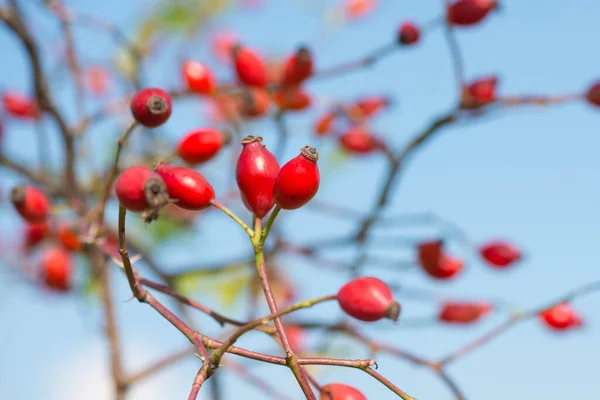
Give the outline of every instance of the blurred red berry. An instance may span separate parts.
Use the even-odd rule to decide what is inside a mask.
[[[454,25],[467,26],[476,24],[482,21],[491,11],[497,7],[497,1],[493,0],[457,0],[450,4],[447,13],[448,22]]]
[[[59,227],[57,231],[57,235],[60,241],[65,248],[71,251],[80,251],[83,247],[81,242],[79,238],[79,232],[72,226],[63,222]]]
[[[283,70],[282,85],[298,85],[312,75],[313,71],[313,64],[312,55],[309,49],[305,47],[300,47],[296,52],[285,61]]]
[[[225,144],[229,142],[229,136],[215,129],[209,128],[201,128],[190,132],[181,138],[177,146],[177,153],[180,158],[190,165],[195,165],[203,163],[213,158]]]
[[[350,19],[355,19],[360,18],[365,16],[373,10],[376,4],[376,0],[345,0],[344,9],[346,16]]]
[[[367,131],[359,128],[351,128],[339,137],[339,142],[342,148],[353,154],[368,154],[385,148],[385,145],[377,138]]]
[[[13,188],[11,192],[11,201],[19,214],[28,222],[33,223],[45,221],[50,211],[50,203],[45,194],[35,187],[26,185],[20,185]]]
[[[561,303],[541,312],[539,316],[544,325],[553,330],[560,331],[564,331],[580,327],[583,325],[583,321],[574,309],[568,303]]]
[[[296,325],[285,326],[285,331],[291,348],[293,352],[297,354],[302,352],[304,348],[304,344],[306,337],[306,333],[303,328]]]
[[[332,383],[324,386],[320,394],[320,400],[368,400],[361,392],[354,388],[354,387],[339,383]]]
[[[108,72],[105,67],[99,65],[97,66],[93,66],[87,69],[85,75],[86,81],[90,91],[94,94],[100,96],[106,94],[109,89],[109,76]]]
[[[274,93],[274,98],[275,102],[281,110],[294,111],[301,111],[311,106],[312,100],[310,96],[306,92],[301,89],[297,88],[283,88]]]
[[[259,55],[254,51],[248,48],[238,44],[233,47],[232,52],[235,70],[237,76],[240,82],[249,86],[264,87],[268,83],[267,72],[265,64]]]
[[[497,90],[498,78],[494,76],[489,76],[478,79],[472,82],[465,87],[461,107],[465,109],[474,109],[496,101],[496,92]]]
[[[30,97],[15,91],[7,91],[2,94],[2,100],[3,106],[7,115],[24,120],[36,120],[40,118],[41,113],[36,101]]]
[[[30,223],[26,224],[24,231],[24,245],[26,249],[30,249],[42,242],[47,235],[48,231],[48,224],[44,221],[45,222],[34,223]]]
[[[494,307],[489,303],[461,302],[447,302],[443,304],[438,316],[439,320],[451,324],[470,324],[480,319],[490,312]]]
[[[418,26],[411,22],[404,22],[400,27],[398,34],[398,43],[405,45],[412,45],[418,43],[421,34],[420,30]]]
[[[211,70],[201,62],[193,60],[186,60],[182,66],[182,73],[183,79],[189,91],[201,94],[209,94],[213,92],[217,85]]]
[[[336,118],[336,114],[332,112],[328,112],[319,117],[315,122],[314,127],[314,131],[315,135],[320,136],[325,136],[332,132],[334,122]]]
[[[239,102],[239,110],[241,115],[248,118],[254,118],[266,115],[270,107],[270,98],[268,94],[264,89],[258,88],[252,88],[243,94]]]
[[[358,107],[364,118],[370,117],[375,115],[383,110],[388,107],[391,103],[390,98],[383,96],[369,96],[358,100],[355,105]]]
[[[479,250],[481,257],[490,265],[497,268],[503,268],[508,267],[521,260],[522,254],[514,245],[501,241],[494,241],[483,245]]]
[[[41,261],[41,270],[44,282],[48,287],[57,291],[64,292],[69,291],[71,284],[71,278],[73,266],[72,258],[68,252],[61,248],[56,247],[47,250],[43,253]]]
[[[233,32],[229,31],[221,31],[216,33],[212,36],[211,47],[212,51],[216,58],[223,62],[231,62],[232,49],[239,40],[238,35]]]
[[[600,82],[598,82],[591,86],[587,91],[585,95],[586,100],[592,105],[598,107],[600,107]]]

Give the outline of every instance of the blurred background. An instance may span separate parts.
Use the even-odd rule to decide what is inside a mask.
[[[539,307],[600,276],[594,253],[600,239],[600,160],[599,111],[582,101],[553,106],[523,106],[446,128],[410,160],[386,210],[386,215],[432,213],[460,228],[474,246],[495,238],[518,244],[525,256],[516,267],[501,272],[485,265],[447,223],[410,227],[398,224],[371,234],[399,242],[390,246],[372,246],[371,254],[398,260],[398,265],[366,266],[363,272],[399,286],[420,289],[397,293],[404,309],[400,322],[357,323],[368,336],[434,360],[444,356],[507,320],[507,310],[499,310],[479,323],[462,328],[435,323],[439,298],[501,300],[524,310]],[[147,46],[149,53],[141,68],[144,87],[182,88],[180,63],[190,57],[210,65],[221,82],[234,80],[232,67],[215,55],[215,39],[229,33],[268,58],[281,59],[303,44],[311,47],[317,71],[354,60],[395,39],[400,23],[406,20],[429,26],[418,45],[396,51],[370,67],[306,83],[314,103],[308,111],[286,115],[289,138],[281,163],[297,155],[300,148],[308,143],[319,148],[322,180],[315,202],[369,213],[388,168],[383,156],[354,157],[340,151],[337,141],[313,136],[313,123],[331,104],[370,95],[389,95],[394,102],[369,125],[394,148],[400,148],[439,116],[454,108],[460,96],[443,28],[431,23],[443,13],[443,0],[375,1],[362,16],[344,11],[344,1],[293,0],[289,1],[71,1],[63,2],[71,12],[114,24],[135,42]],[[23,179],[3,168],[0,183],[0,389],[3,399],[89,400],[113,398],[108,349],[103,330],[103,308],[83,257],[77,257],[75,288],[59,295],[22,276],[19,264],[34,270],[40,253],[21,254],[23,224],[8,200],[10,189]],[[599,75],[600,4],[593,0],[553,1],[502,0],[501,9],[474,27],[456,30],[467,81],[489,74],[499,76],[499,92],[508,95],[558,95],[584,92]],[[572,302],[586,323],[581,329],[562,333],[551,332],[535,318],[517,325],[496,340],[450,365],[448,372],[470,400],[589,398],[600,389],[593,353],[600,342],[598,295],[592,294]],[[154,261],[169,273],[241,260],[252,251],[239,228],[219,212],[203,212],[188,225],[159,221],[146,226],[139,216],[129,216],[130,234],[151,253]],[[133,373],[169,354],[185,349],[186,339],[149,307],[132,300],[125,277],[114,269],[112,280],[125,371]],[[86,115],[134,91],[127,79],[133,61],[122,45],[102,30],[82,24],[72,28],[82,70],[102,69],[92,85],[101,86],[83,105]],[[78,121],[73,86],[64,57],[65,46],[58,19],[41,1],[20,1],[30,29],[38,42],[53,94],[70,121]],[[251,305],[249,290],[253,270],[241,267],[228,274],[191,274],[177,283],[184,293],[228,315],[246,319]],[[136,150],[151,148],[159,154],[189,130],[202,126],[219,126],[209,101],[187,96],[176,101],[171,119],[160,129],[135,131],[125,163],[134,164]],[[336,293],[351,274],[287,254],[272,261],[298,300]],[[43,119],[40,126],[4,117],[1,152],[29,164],[37,162],[36,141],[41,129],[48,142],[44,148],[51,167],[60,167],[63,157],[60,138],[51,120]],[[356,221],[309,208],[282,212],[276,224],[287,239],[301,243],[355,233]],[[411,242],[446,234],[451,251],[465,260],[465,271],[456,279],[446,282],[433,281],[417,268],[405,268],[415,257]],[[185,399],[201,361],[191,356],[132,386],[128,399]],[[454,398],[440,380],[428,370],[382,354],[375,356],[381,373],[419,400]],[[87,130],[79,177],[105,167],[114,156],[114,143],[132,119],[126,108]],[[31,69],[22,45],[7,28],[0,30],[0,90],[32,93]],[[372,399],[392,399],[396,396],[361,371],[332,367],[311,368],[320,383],[349,382]],[[326,343],[329,357],[369,358],[368,348],[350,339],[317,331],[306,331],[302,346],[313,356]],[[303,397],[288,369],[235,358],[237,362],[295,400]],[[231,152],[240,150],[235,146],[200,168],[222,199],[232,183]],[[218,370],[223,399],[263,399],[269,397],[232,370]],[[271,118],[260,118],[243,124],[243,133],[261,135],[269,148],[276,146],[277,129]],[[342,317],[337,304],[327,304],[299,312],[298,319],[331,322]],[[278,344],[254,332],[240,339],[239,346],[280,355]],[[189,313],[200,331],[215,338],[222,329],[211,319],[194,311]],[[352,245],[328,256],[345,264],[354,260],[357,251]],[[251,215],[238,200],[230,207],[248,222]],[[107,220],[116,225],[116,205],[110,204]],[[199,399],[214,399],[208,386],[202,390]],[[140,262],[140,273],[158,279]],[[261,296],[258,314],[269,314]],[[174,304],[167,296],[156,296],[170,306]]]

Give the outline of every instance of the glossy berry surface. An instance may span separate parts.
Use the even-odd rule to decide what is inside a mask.
[[[318,190],[320,182],[320,176],[317,164],[318,158],[318,153],[315,148],[309,146],[305,146],[297,157],[292,159],[282,166],[275,180],[274,193],[274,199],[276,204],[283,209],[290,210],[297,209],[308,203],[316,194]]]
[[[309,94],[302,90],[298,88],[284,88],[276,92],[274,96],[275,102],[281,110],[294,111],[299,111],[303,110],[307,108],[312,104],[312,100]]]
[[[412,45],[418,43],[421,34],[420,30],[418,26],[411,22],[404,22],[400,27],[398,35],[398,43],[405,45]]]
[[[298,85],[308,78],[313,74],[313,64],[312,55],[309,49],[305,47],[300,47],[295,53],[286,60],[283,68],[282,85]]]
[[[39,107],[34,99],[17,92],[11,91],[7,91],[3,93],[2,98],[3,107],[6,113],[12,117],[24,120],[34,120],[39,119],[40,115]]]
[[[41,262],[41,271],[44,282],[48,287],[58,291],[64,292],[70,290],[73,265],[72,258],[68,252],[63,249],[58,247],[54,247],[45,251],[42,255]]]
[[[482,246],[479,250],[481,257],[490,265],[497,268],[504,268],[512,265],[521,260],[522,256],[520,251],[514,245],[501,241],[493,241]]]
[[[240,45],[236,45],[232,50],[235,71],[239,81],[244,84],[249,86],[264,87],[268,82],[267,71],[265,65],[260,57],[257,53],[250,49]]]
[[[217,84],[212,72],[209,68],[199,61],[191,60],[186,60],[182,66],[182,77],[189,91],[200,94],[211,94],[215,89]]]
[[[598,107],[600,107],[600,82],[598,82],[590,87],[587,91],[585,95],[586,100],[592,105]]]
[[[35,187],[26,185],[19,185],[12,189],[11,194],[11,201],[16,210],[27,222],[36,223],[45,221],[50,211],[50,202],[45,194]]]
[[[339,142],[342,148],[353,154],[368,154],[383,149],[384,147],[383,143],[377,138],[371,134],[369,132],[359,128],[353,128],[343,133],[339,138]]]
[[[241,194],[242,199],[247,208],[259,218],[263,218],[274,206],[274,187],[276,178],[280,170],[280,166],[274,155],[266,148],[262,142],[262,137],[248,136],[242,140],[243,147],[238,159],[236,167],[236,181]]]
[[[131,101],[131,105],[130,106],[133,117],[142,125],[150,128],[157,127],[165,123],[169,118],[172,112],[172,102],[170,96],[163,90],[156,88],[146,88],[135,94]]]
[[[182,138],[177,145],[177,155],[184,161],[189,164],[194,165],[203,163],[213,158],[219,151],[229,140],[228,136],[215,129],[209,128],[204,128],[191,131]]]
[[[149,168],[144,166],[133,166],[122,172],[116,180],[115,189],[120,204],[128,210],[134,212],[143,212],[154,209],[156,214],[159,209],[166,205],[168,201],[167,189],[165,184],[159,175]]]
[[[541,312],[539,316],[543,324],[549,328],[556,331],[565,331],[583,326],[583,322],[574,309],[568,303],[561,303]]]
[[[447,302],[443,304],[438,316],[438,319],[446,323],[455,324],[469,324],[475,322],[483,317],[491,311],[493,307],[491,304],[487,303],[465,302]]]
[[[394,300],[392,291],[386,283],[374,277],[363,277],[354,279],[344,285],[339,291],[337,297],[341,308],[349,315],[359,320],[369,322],[376,321],[387,318],[397,322],[400,312],[400,305]]]
[[[315,135],[320,136],[325,136],[332,132],[334,127],[334,123],[336,118],[336,114],[332,112],[328,112],[319,117],[315,122],[314,127],[314,131]]]
[[[190,168],[169,165],[161,161],[154,170],[161,176],[165,183],[170,198],[176,200],[175,204],[179,207],[188,210],[200,210],[209,206],[211,201],[216,197],[213,189],[209,182],[198,172]]]
[[[497,7],[497,2],[494,0],[458,0],[451,4],[448,9],[448,21],[454,25],[467,26],[476,24],[482,21],[491,11]]]
[[[324,386],[321,392],[320,396],[320,400],[368,400],[361,392],[354,388],[354,387],[339,383],[332,383]]]

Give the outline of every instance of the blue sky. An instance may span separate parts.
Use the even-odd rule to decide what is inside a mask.
[[[535,307],[600,276],[594,255],[600,236],[599,134],[600,111],[580,102],[552,108],[529,107],[444,131],[411,160],[389,207],[389,214],[432,211],[460,225],[476,244],[491,238],[507,238],[523,247],[527,257],[516,269],[500,273],[489,269],[473,258],[465,275],[449,283],[432,283],[417,272],[371,270],[373,274],[397,283],[426,288],[448,297],[502,298],[525,307]],[[99,305],[74,295],[56,296],[26,285],[0,270],[0,389],[11,399],[71,400],[109,398],[107,363]],[[559,94],[581,91],[600,76],[598,50],[600,4],[592,0],[574,0],[569,2],[505,0],[503,11],[475,28],[462,30],[457,34],[469,79],[498,72],[502,94]],[[598,293],[573,302],[587,321],[584,330],[563,335],[550,334],[534,320],[522,323],[486,347],[454,363],[449,370],[471,400],[588,398],[600,389],[591,352],[600,343]],[[323,12],[335,2],[269,0],[264,11],[233,11],[214,23],[238,31],[247,44],[275,55],[287,54],[301,42],[312,46],[318,68],[358,57],[392,38],[401,20],[427,21],[439,14],[442,1],[397,2],[384,0],[370,18],[333,28],[324,23]],[[350,99],[363,94],[390,93],[397,101],[396,106],[375,121],[372,128],[400,147],[434,117],[449,110],[457,96],[448,50],[440,30],[427,34],[419,46],[390,56],[371,69],[308,85],[320,104],[334,98]],[[288,122],[293,134],[285,158],[292,158],[305,143],[315,143],[324,155],[319,200],[368,211],[385,170],[382,161],[372,157],[336,164],[330,161],[336,146],[309,136],[315,112],[290,117]],[[115,292],[127,371],[136,371],[152,360],[182,348],[186,340],[148,307],[127,301],[130,294],[123,277],[115,273]],[[196,229],[198,234],[158,248],[155,256],[166,268],[222,258],[248,250],[242,234],[222,215],[208,215]],[[504,320],[504,315],[495,315],[473,329],[393,327],[386,322],[365,327],[366,331],[398,346],[432,358],[443,356]],[[131,399],[186,398],[199,364],[193,357],[139,384],[131,391]],[[380,355],[380,371],[419,400],[450,400],[449,392],[429,372]],[[283,230],[292,238],[324,237],[347,232],[350,224],[305,210],[283,213]],[[294,258],[281,261],[306,298],[335,292],[346,279]],[[0,68],[0,88],[29,89],[29,67],[17,42],[2,29],[0,43],[4,56]],[[68,3],[80,11],[109,19],[129,32],[146,2],[108,0],[101,2],[73,1]],[[372,399],[393,399],[394,395],[358,371],[324,368],[317,370],[319,382],[352,382]],[[187,130],[207,123],[197,102],[187,101],[176,104],[173,116],[166,125],[167,141],[173,142]],[[33,129],[17,122],[6,127],[5,149],[18,158],[35,157],[31,152]],[[173,58],[162,56],[146,67],[147,85],[174,87],[180,77]],[[247,362],[253,372],[267,377],[293,398],[302,398],[286,369]],[[84,63],[110,59],[113,47],[98,35],[83,32],[78,45],[85,49]],[[227,398],[262,399],[264,395],[222,370]],[[99,147],[114,143],[123,121],[116,120],[94,129],[92,139]],[[367,357],[366,350],[350,341],[336,340],[337,355],[354,358]],[[213,181],[222,180],[229,156],[224,154],[201,171]],[[20,222],[4,203],[0,216],[3,242]],[[407,316],[432,315],[435,305],[407,300],[403,307]],[[200,35],[194,46],[186,46],[185,55],[208,60],[208,38]],[[333,304],[302,313],[306,317],[336,318],[341,314]],[[248,133],[260,134],[273,144],[274,127],[268,122],[250,124]],[[239,343],[246,347],[279,351],[260,336],[250,335]],[[43,12],[31,12],[32,24],[44,33],[53,29]],[[219,331],[213,322],[199,315],[197,322],[212,335]],[[70,89],[62,90],[58,99],[74,113]],[[15,181],[15,176],[5,176],[1,184],[3,195]],[[49,34],[43,41],[46,52],[58,43]],[[198,300],[217,305],[216,299],[197,293]],[[58,141],[54,137],[49,150],[57,155]],[[218,75],[226,79],[232,74],[221,66]],[[457,254],[471,256],[456,246]]]

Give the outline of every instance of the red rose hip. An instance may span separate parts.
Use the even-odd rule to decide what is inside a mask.
[[[447,254],[443,254],[435,261],[425,261],[420,264],[423,270],[430,276],[439,280],[447,280],[452,278],[459,274],[463,270],[464,266],[463,262],[458,258]]]
[[[333,126],[336,118],[336,114],[332,112],[327,112],[320,117],[315,121],[314,128],[314,132],[316,136],[325,136],[329,134],[333,130]]]
[[[339,142],[342,148],[353,154],[369,154],[385,148],[385,145],[377,138],[368,132],[358,128],[351,128],[339,137]]]
[[[394,300],[392,291],[386,283],[374,277],[361,277],[353,280],[345,284],[339,291],[337,297],[341,308],[349,315],[359,320],[369,322],[380,320],[386,318],[397,321],[400,313],[400,304]]]
[[[63,249],[57,247],[49,249],[42,254],[41,264],[42,276],[45,283],[48,287],[58,291],[65,292],[69,290],[71,285],[71,280],[73,265],[72,259],[69,253]]]
[[[420,30],[414,23],[410,22],[404,22],[400,27],[398,34],[398,43],[404,45],[412,45],[418,43],[421,34]]]
[[[320,400],[368,400],[361,392],[354,388],[354,387],[339,383],[332,383],[324,386],[320,394]]]
[[[542,322],[549,328],[556,331],[564,331],[577,328],[583,325],[583,322],[574,309],[568,303],[560,303],[541,312],[539,316]]]
[[[45,194],[35,187],[26,185],[19,185],[12,189],[10,197],[13,204],[17,212],[28,222],[33,223],[37,223],[45,221],[50,211],[50,203]]]
[[[182,73],[183,79],[189,91],[201,94],[210,94],[216,89],[216,82],[211,70],[201,62],[193,60],[186,60],[182,66]]]
[[[229,137],[223,133],[217,130],[209,128],[204,128],[191,131],[180,140],[177,146],[177,153],[180,158],[190,165],[200,164],[213,158],[225,144],[229,143]]]
[[[25,228],[24,233],[24,244],[25,248],[30,249],[36,246],[45,239],[48,232],[48,224],[44,221],[45,222],[32,223],[28,223]]]
[[[596,107],[600,107],[600,82],[598,82],[590,87],[587,91],[585,95],[586,100],[592,105]]]
[[[313,74],[313,64],[312,55],[309,49],[305,47],[300,47],[296,52],[285,61],[283,70],[282,85],[298,85],[308,78]]]
[[[290,210],[297,209],[308,203],[316,194],[318,190],[320,181],[319,169],[317,165],[318,157],[318,151],[313,147],[309,146],[305,146],[297,157],[292,159],[282,166],[275,180],[274,193],[274,199],[276,204],[283,209]]]
[[[131,101],[131,111],[135,120],[139,122],[141,125],[152,128],[157,127],[165,123],[171,115],[172,109],[172,102],[170,96],[163,90],[156,88],[148,88],[142,90],[135,94]]]
[[[150,168],[143,166],[133,166],[122,172],[116,181],[115,188],[116,194],[121,205],[130,211],[138,213],[144,212],[148,222],[158,217],[158,211],[168,203],[169,199],[166,186],[161,177]]]
[[[490,303],[458,302],[447,302],[443,304],[438,316],[438,319],[446,323],[455,324],[469,324],[475,322],[483,317],[491,311],[493,307]]]
[[[236,167],[236,180],[244,203],[249,210],[259,218],[263,218],[274,206],[274,187],[276,178],[280,170],[280,166],[276,158],[262,143],[262,137],[248,136],[242,140],[243,148],[238,159]]]
[[[179,207],[188,210],[200,210],[208,207],[215,196],[214,190],[208,181],[198,172],[190,168],[169,165],[161,161],[154,169],[162,178],[165,183],[170,198],[175,200],[175,204]]]
[[[500,241],[493,241],[482,246],[479,250],[481,257],[490,265],[496,268],[501,269],[511,266],[520,260],[522,256],[520,251],[514,246],[508,243]]]
[[[40,118],[40,110],[35,100],[32,98],[20,93],[13,91],[5,91],[2,96],[2,103],[7,114],[13,117],[24,120],[35,120]]]
[[[249,86],[264,87],[268,82],[267,71],[265,65],[257,53],[250,49],[238,44],[232,50],[234,65],[236,74],[240,82]]]
[[[490,12],[498,6],[496,0],[459,0],[450,4],[447,11],[447,16],[448,22],[454,25],[467,26],[476,24],[483,20]]]

